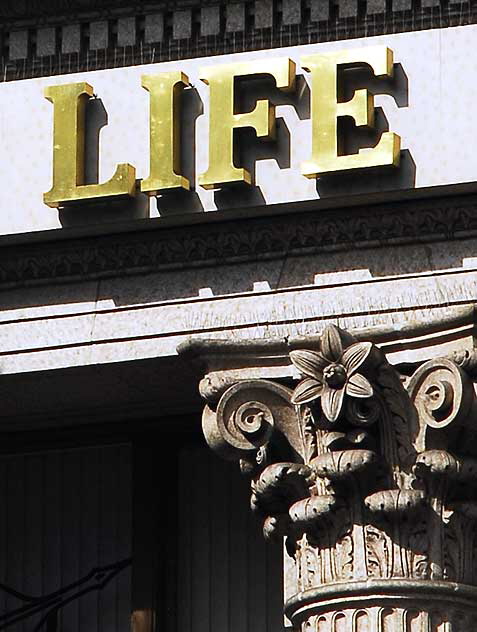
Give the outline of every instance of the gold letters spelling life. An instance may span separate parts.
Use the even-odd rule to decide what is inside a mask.
[[[148,177],[136,184],[136,169],[130,164],[119,164],[110,180],[96,184],[85,184],[85,104],[93,95],[93,87],[84,82],[52,86],[45,89],[45,96],[54,105],[53,182],[52,189],[43,195],[47,206],[56,207],[75,202],[121,196],[134,196],[138,190],[152,196],[165,191],[190,188],[190,182],[181,172],[180,121],[181,92],[189,85],[189,78],[180,71],[143,75],[142,87],[150,93],[150,168]],[[341,154],[337,119],[346,116],[352,118],[357,126],[374,127],[374,96],[366,89],[356,90],[351,100],[339,101],[338,72],[340,68],[369,65],[377,77],[391,77],[393,70],[393,52],[386,47],[380,46],[303,56],[300,60],[303,68],[310,74],[311,99],[312,149],[310,159],[301,165],[303,177],[314,178],[327,174],[385,166],[399,166],[400,136],[390,131],[382,133],[378,143],[372,148],[364,148],[354,154]],[[273,138],[276,122],[274,105],[267,99],[258,100],[252,112],[235,112],[236,91],[240,89],[234,79],[268,75],[274,78],[278,89],[289,93],[295,89],[296,66],[288,57],[206,67],[200,72],[200,79],[208,85],[210,102],[209,162],[207,170],[198,177],[198,184],[205,189],[219,188],[234,183],[254,184],[253,174],[237,163],[237,139],[233,131],[240,128],[252,128],[259,138]]]

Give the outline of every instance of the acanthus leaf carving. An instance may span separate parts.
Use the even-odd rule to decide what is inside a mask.
[[[392,568],[390,557],[392,553],[392,545],[389,544],[389,538],[386,533],[371,525],[367,525],[365,529],[365,535],[366,557],[368,576],[371,577],[386,578],[390,577]]]
[[[309,495],[309,487],[313,480],[312,470],[305,465],[290,463],[275,463],[265,468],[257,479],[252,482],[252,496],[251,501],[252,509],[266,514],[277,514],[286,513],[291,504]]]

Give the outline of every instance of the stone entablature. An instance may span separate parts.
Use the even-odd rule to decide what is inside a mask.
[[[475,375],[475,356],[472,349],[422,363],[390,365],[381,347],[366,340],[362,331],[359,339],[333,325],[328,325],[318,339],[305,340],[289,352],[289,362],[299,380],[247,378],[247,369],[223,369],[220,381],[215,370],[203,379],[200,391],[207,401],[203,416],[203,430],[210,447],[227,459],[239,461],[242,471],[251,478],[251,507],[262,519],[265,538],[284,537],[287,551],[285,613],[303,632],[456,631],[468,629],[477,613],[477,540],[474,527],[477,516],[477,451]],[[269,345],[268,355],[262,348],[263,376],[268,376],[278,349]],[[217,364],[218,343],[201,344],[210,368]],[[243,345],[242,364],[249,366],[254,347]]]

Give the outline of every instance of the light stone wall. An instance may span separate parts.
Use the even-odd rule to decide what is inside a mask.
[[[468,116],[476,100],[477,70],[472,60],[477,40],[477,24],[463,27],[406,33],[227,55],[72,74],[0,84],[1,109],[0,113],[1,149],[9,158],[0,172],[0,235],[104,224],[100,230],[104,233],[126,221],[155,219],[178,214],[191,215],[197,211],[224,215],[232,208],[253,214],[273,205],[293,204],[320,210],[336,205],[344,207],[364,201],[376,202],[402,196],[442,195],[476,191],[473,132]],[[96,171],[97,154],[96,147],[99,142],[98,182],[105,182],[112,177],[118,164],[130,163],[135,167],[138,180],[149,175],[149,95],[141,86],[141,75],[178,70],[187,74],[193,87],[183,92],[182,147],[184,175],[190,178],[193,192],[160,196],[157,201],[138,194],[136,203],[111,210],[69,207],[59,212],[44,203],[43,196],[52,186],[53,160],[53,106],[43,96],[47,86],[89,81],[99,98],[89,102],[87,118],[89,133],[85,151],[89,177]],[[310,110],[309,74],[300,67],[300,60],[305,55],[341,50],[358,50],[373,46],[390,47],[394,52],[394,80],[374,80],[366,73],[356,73],[346,81],[346,98],[351,98],[354,90],[368,87],[375,95],[377,136],[363,138],[354,132],[347,134],[347,141],[373,147],[381,133],[388,129],[401,137],[401,163],[399,169],[367,171],[359,175],[340,173],[314,180],[301,175],[302,165],[310,160],[312,149]],[[198,175],[207,171],[209,160],[209,142],[217,142],[209,133],[209,88],[200,78],[203,68],[241,62],[261,62],[288,57],[297,63],[297,90],[291,95],[280,94],[254,82],[241,92],[245,112],[253,109],[257,100],[267,97],[276,102],[277,138],[275,142],[240,140],[245,160],[255,162],[255,186],[240,191],[206,190],[198,184]],[[94,26],[97,39],[107,38],[101,21]],[[178,13],[174,28],[187,29],[188,25]],[[358,150],[358,145],[346,149],[351,153]]]

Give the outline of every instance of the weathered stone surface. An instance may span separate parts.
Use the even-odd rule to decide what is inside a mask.
[[[106,49],[108,46],[108,25],[107,21],[98,21],[90,23],[90,29],[89,48],[92,50],[97,50]]]
[[[218,35],[220,32],[220,6],[213,6],[211,7],[206,7],[202,8],[201,13],[201,23],[200,27],[202,36]]]
[[[283,0],[282,5],[282,18],[283,24],[288,25],[293,25],[300,24],[302,19],[301,4],[301,0]]]
[[[273,0],[255,0],[255,28],[259,29],[266,28],[271,28],[273,24]]]
[[[339,0],[339,17],[343,18],[352,17],[356,17],[358,12],[358,4],[357,0]]]
[[[312,21],[328,21],[330,13],[329,6],[330,8],[329,0],[319,0],[311,3],[311,9],[310,16]]]
[[[48,28],[44,28],[38,29],[37,34],[37,45],[36,49],[37,53],[37,56],[47,56],[54,55],[56,50],[56,33],[55,28],[50,27]]]
[[[28,56],[28,31],[23,30],[21,31],[11,31],[9,35],[9,59],[13,60],[17,60],[24,59]]]
[[[66,54],[73,53],[77,53],[80,51],[81,41],[81,33],[79,24],[69,24],[62,27],[62,52]]]
[[[226,9],[226,28],[227,32],[237,32],[245,30],[245,4],[242,2],[239,3],[235,3],[227,4]]]
[[[412,9],[412,0],[393,0],[392,7],[393,11],[398,12],[403,11],[407,11]]]
[[[117,37],[118,45],[123,47],[128,46],[133,46],[136,41],[136,19],[133,17],[126,18],[122,18],[118,20],[118,26]]]
[[[164,20],[162,14],[148,14],[145,18],[145,42],[149,44],[163,41],[164,31]]]
[[[366,10],[368,14],[377,14],[386,12],[386,0],[367,0]]]
[[[192,31],[192,16],[190,10],[186,10],[182,11],[175,11],[173,15],[173,39],[187,39],[191,37]]]

